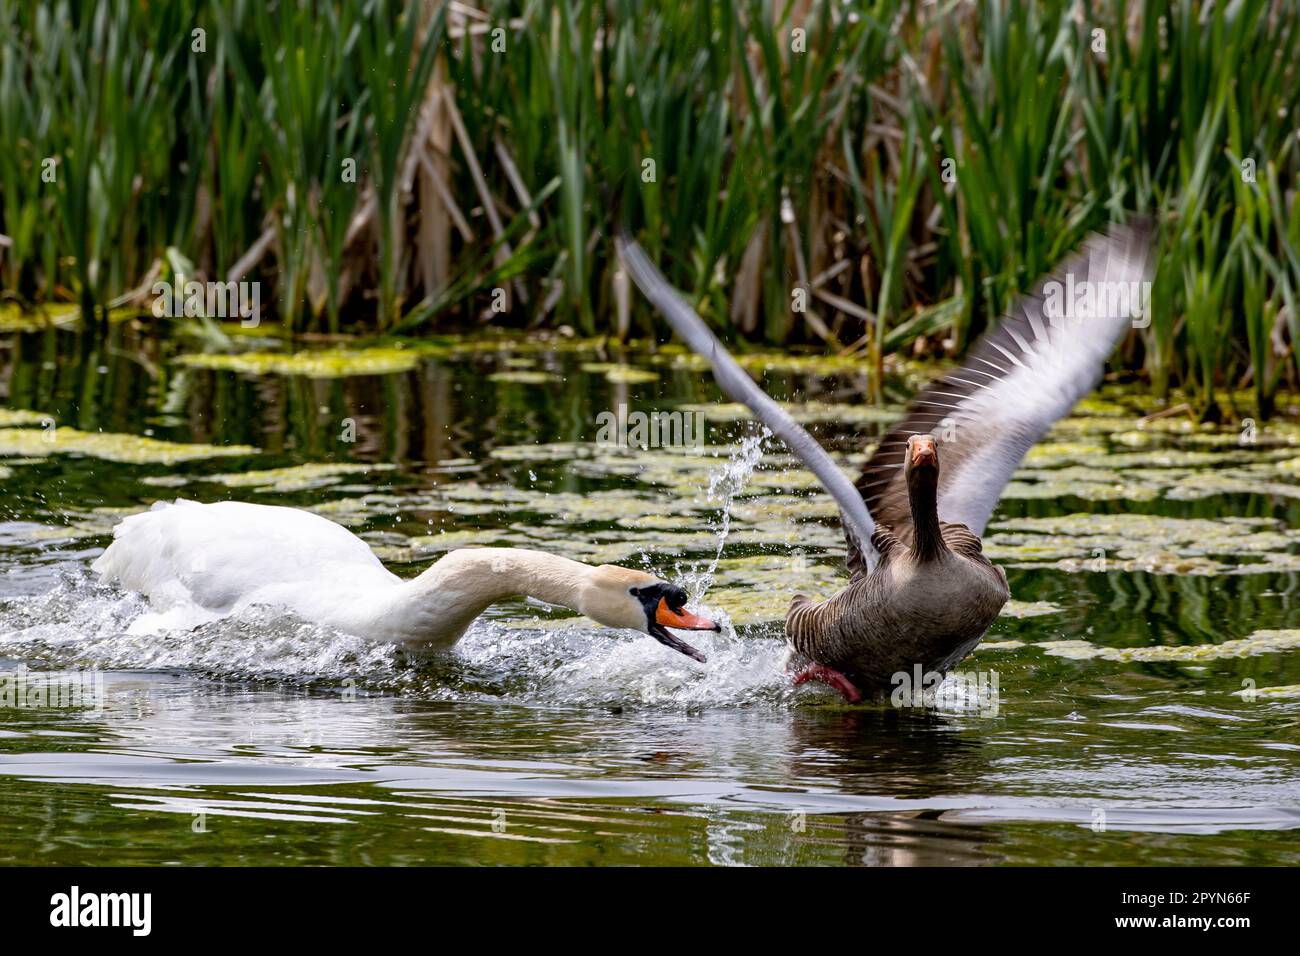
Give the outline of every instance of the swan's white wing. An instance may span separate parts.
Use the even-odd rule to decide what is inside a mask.
[[[125,518],[114,530],[115,540],[93,566],[105,581],[145,594],[159,610],[189,604],[221,615],[238,606],[266,600],[279,603],[298,589],[321,595],[336,587],[346,592],[369,586],[388,585],[397,581],[363,541],[344,528],[320,516],[292,508],[233,502],[202,504],[178,498],[174,503],[158,502],[150,511]]]
[[[762,390],[734,360],[698,315],[671,285],[638,245],[625,235],[620,235],[616,242],[618,253],[627,271],[643,293],[694,351],[708,360],[721,390],[732,400],[743,404],[802,460],[838,503],[851,548],[855,534],[867,554],[875,556],[870,541],[875,529],[871,516],[853,485],[813,437]]]
[[[975,346],[962,367],[931,384],[911,403],[903,419],[884,437],[857,482],[874,520],[910,540],[910,511],[902,472],[906,440],[912,434],[934,434],[940,446],[939,516],[943,521],[961,523],[981,535],[1003,489],[1027,451],[1100,382],[1107,359],[1146,301],[1132,301],[1143,293],[1150,278],[1150,227],[1143,224],[1111,228],[1106,234],[1091,236],[1081,251],[1040,282],[1033,294],[1022,297],[1007,317]],[[1092,308],[1077,297],[1093,293]]]

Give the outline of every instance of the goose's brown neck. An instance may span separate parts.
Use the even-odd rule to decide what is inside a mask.
[[[913,527],[912,553],[917,560],[923,562],[936,560],[949,552],[942,538],[937,508],[938,468],[931,466],[922,466],[910,470],[907,480]]]

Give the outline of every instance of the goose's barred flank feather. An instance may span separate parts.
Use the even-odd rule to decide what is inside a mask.
[[[887,531],[876,532],[883,560],[872,573],[855,576],[846,588],[825,602],[816,603],[803,595],[794,596],[784,625],[788,642],[797,654],[841,672],[863,691],[888,690],[898,674],[910,675],[919,663],[923,674],[944,674],[974,648],[1009,598],[1005,574],[983,555],[979,538],[962,525],[941,523],[941,534],[950,553],[934,564],[917,564],[915,555]]]

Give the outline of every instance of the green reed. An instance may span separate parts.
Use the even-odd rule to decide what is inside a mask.
[[[956,353],[1092,229],[1139,214],[1155,218],[1159,245],[1149,320],[1125,341],[1116,365],[1144,376],[1159,394],[1178,387],[1200,414],[1268,415],[1280,389],[1297,386],[1300,203],[1297,199],[1300,11],[1281,0],[1105,2],[747,0],[682,5],[653,0],[484,0],[451,7],[435,0],[177,2],[0,0],[0,291],[25,307],[72,299],[91,317],[117,302],[143,303],[141,284],[187,259],[202,278],[261,280],[273,315],[293,330],[416,332],[476,325],[569,326],[588,334],[666,333],[639,302],[628,316],[610,238],[622,218],[715,327],[732,340],[805,345],[859,354],[878,388],[890,352]],[[52,158],[57,180],[41,177]]]

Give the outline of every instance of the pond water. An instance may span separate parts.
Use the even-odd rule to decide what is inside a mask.
[[[1245,431],[1195,428],[1181,414],[1139,421],[1156,406],[1119,386],[1103,389],[1034,451],[995,514],[985,547],[1006,568],[1015,602],[931,707],[845,706],[823,689],[788,687],[780,622],[792,593],[830,594],[842,583],[844,550],[833,506],[811,478],[719,396],[700,364],[673,348],[620,350],[572,340],[440,339],[359,349],[336,342],[297,347],[241,333],[218,355],[209,341],[156,335],[120,321],[100,344],[61,329],[0,333],[0,666],[15,687],[85,678],[92,706],[55,706],[35,693],[0,708],[0,863],[187,864],[843,864],[1300,863],[1300,530],[1300,430],[1288,416]],[[638,634],[609,631],[562,610],[522,601],[493,608],[449,654],[399,653],[262,608],[188,632],[143,637],[127,633],[144,604],[96,582],[88,569],[122,516],[176,495],[209,502],[231,498],[314,509],[360,534],[400,575],[414,575],[455,546],[530,546],[590,562],[646,568],[683,583],[725,629],[693,640],[710,656],[702,666]],[[850,361],[767,355],[746,360],[848,468],[857,463],[927,371],[901,368],[873,407],[862,370]],[[700,446],[636,449],[600,440],[601,412],[679,411]]]

